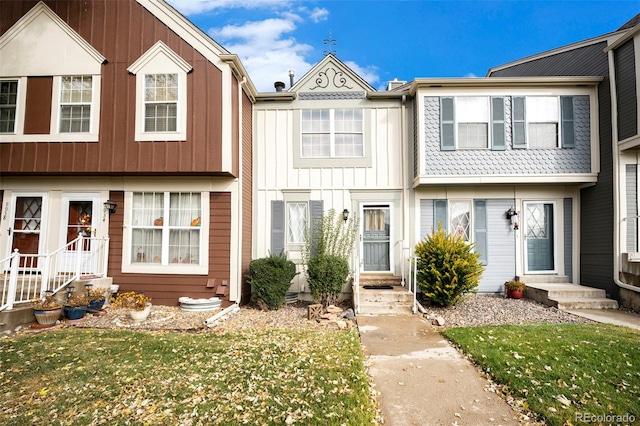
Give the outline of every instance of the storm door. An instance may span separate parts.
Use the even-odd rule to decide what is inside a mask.
[[[390,243],[391,239],[390,218],[390,205],[363,205],[362,210],[363,243],[362,241],[363,267],[363,271],[382,271],[386,272],[390,271]]]
[[[525,202],[524,205],[525,214],[524,218],[525,256],[526,272],[531,273],[555,272],[555,240],[554,235],[555,231],[554,220],[554,204],[549,202]]]
[[[95,272],[95,256],[92,256],[92,250],[96,244],[91,238],[96,236],[96,229],[99,222],[100,218],[96,216],[101,210],[97,207],[99,204],[99,194],[95,193],[87,193],[83,194],[63,194],[61,218],[63,219],[63,228],[61,246],[65,246],[62,263],[64,265],[61,269],[62,272],[76,272],[76,262],[81,261],[80,273]],[[79,257],[77,242],[73,242],[80,236],[84,236]]]
[[[18,249],[21,254],[38,254],[40,251],[42,224],[43,200],[43,196],[15,196],[14,199],[15,210],[14,211],[13,224],[9,231],[11,235],[11,251]],[[25,269],[38,269],[38,259],[29,257],[20,259],[20,268]]]

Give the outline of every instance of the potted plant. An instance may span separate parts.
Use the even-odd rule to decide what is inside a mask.
[[[106,299],[107,289],[105,288],[91,288],[88,292],[88,296],[89,302],[87,310],[92,313],[99,312],[102,308],[104,304]]]
[[[136,322],[144,321],[149,315],[151,307],[151,298],[143,294],[145,293],[139,293],[132,291],[119,293],[113,302],[113,306],[129,309],[129,313],[132,319]]]
[[[55,324],[62,314],[62,303],[56,299],[52,291],[46,291],[44,295],[39,299],[33,300],[31,305],[34,310],[34,315],[38,324],[45,325],[51,325]]]
[[[505,282],[505,290],[507,297],[511,298],[518,299],[522,298],[525,287],[526,289],[526,284],[516,279],[517,280],[512,280]]]
[[[67,299],[64,303],[64,311],[65,315],[68,320],[77,320],[83,318],[86,314],[89,301],[88,297],[86,295],[79,293],[73,293],[69,292]]]

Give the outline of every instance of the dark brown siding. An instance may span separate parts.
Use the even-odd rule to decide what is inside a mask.
[[[185,174],[214,174],[222,172],[222,72],[134,0],[50,1],[45,3],[108,60],[102,67],[102,80],[100,134],[99,143],[38,143],[37,149],[28,148],[22,143],[0,144],[0,171],[6,174],[68,173],[73,174],[93,173],[141,175],[158,173]],[[188,85],[187,104],[187,141],[134,142],[135,98],[135,77],[126,71],[129,66],[160,39],[194,68],[187,76]],[[35,5],[36,1],[2,0],[0,4],[0,34],[4,32]]]
[[[619,141],[638,135],[638,123],[637,114],[638,102],[636,90],[636,70],[634,44],[633,38],[626,42],[614,51],[615,74],[617,106],[618,142]]]
[[[50,134],[53,77],[29,77],[27,84],[24,131],[25,134]]]
[[[179,298],[185,296],[195,298],[209,298],[215,296],[216,287],[207,288],[208,279],[226,280],[229,284],[230,274],[231,196],[228,192],[219,192],[210,193],[210,211],[209,224],[210,228],[209,243],[209,270],[208,275],[177,275],[153,274],[121,273],[122,251],[123,247],[122,232],[124,204],[124,193],[111,191],[110,196],[118,205],[117,211],[110,218],[110,231],[111,235],[109,254],[108,276],[113,277],[113,282],[121,287],[119,291],[144,291],[146,295],[152,297],[154,304],[163,305],[177,305]]]
[[[617,297],[617,287],[613,281],[613,208],[613,169],[610,85],[608,59],[607,54],[603,51],[606,47],[606,42],[601,42],[519,64],[493,72],[489,77],[558,76],[603,76],[604,80],[598,85],[600,169],[597,185],[581,190],[580,227],[580,249],[581,253],[580,284],[604,289],[613,297]]]
[[[242,175],[242,200],[243,212],[242,235],[243,248],[242,253],[242,267],[243,273],[241,302],[245,303],[249,302],[251,294],[251,287],[245,278],[249,272],[249,264],[252,258],[252,181],[252,133],[252,103],[245,94],[242,99],[242,128],[243,132],[242,139],[242,156],[243,160]]]
[[[5,213],[8,208],[9,208],[8,204],[8,202],[6,206],[3,205],[3,200],[4,192],[5,191],[0,189],[0,217],[2,217]]]

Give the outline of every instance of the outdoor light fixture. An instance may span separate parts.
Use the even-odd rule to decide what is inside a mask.
[[[346,222],[348,219],[349,215],[349,211],[345,208],[342,213],[343,220]]]
[[[508,220],[509,219],[514,230],[518,230],[519,228],[519,219],[518,212],[512,207],[506,212],[506,216]]]
[[[118,204],[109,199],[105,202],[104,201],[104,206],[105,210],[109,212],[111,214],[115,213],[117,205]]]

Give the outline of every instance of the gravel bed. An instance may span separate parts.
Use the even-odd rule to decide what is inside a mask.
[[[328,326],[307,320],[307,307],[309,303],[299,301],[292,304],[288,304],[275,311],[264,311],[252,305],[242,307],[239,311],[231,314],[211,328],[207,327],[204,321],[219,311],[199,312],[186,312],[175,306],[153,306],[149,317],[141,323],[135,323],[130,319],[126,310],[112,307],[107,308],[106,316],[88,316],[84,321],[73,325],[82,328],[113,328],[147,330],[204,331],[220,332],[226,330],[259,328],[291,328],[322,329]],[[449,307],[426,306],[428,318],[440,317],[444,318],[444,327],[514,324],[551,323],[592,323],[592,321],[525,299],[508,299],[498,295],[468,295],[455,306]]]
[[[468,295],[454,306],[450,307],[425,306],[428,312],[427,317],[443,317],[445,327],[492,325],[512,324],[516,325],[540,323],[593,323],[593,321],[526,299],[512,299],[497,295]]]

